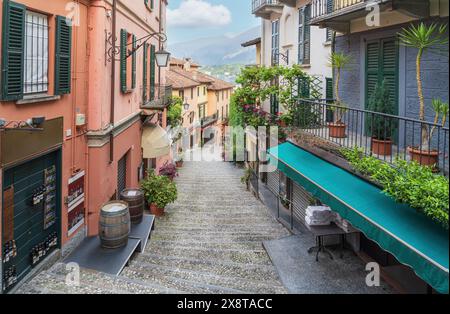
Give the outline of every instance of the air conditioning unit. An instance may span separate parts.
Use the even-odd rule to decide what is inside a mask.
[[[76,114],[76,126],[84,126],[86,123],[86,115],[84,114]]]

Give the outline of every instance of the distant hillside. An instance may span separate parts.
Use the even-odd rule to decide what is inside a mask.
[[[245,48],[241,47],[241,43],[251,40],[260,36],[260,27],[255,27],[235,36],[229,37],[223,36],[197,39],[191,41],[169,45],[169,51],[176,57],[180,58],[187,57],[191,57],[194,61],[206,66],[233,64],[253,64],[255,61],[255,48],[251,47]]]

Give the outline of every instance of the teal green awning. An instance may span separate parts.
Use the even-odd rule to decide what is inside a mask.
[[[445,230],[406,204],[400,204],[382,192],[379,188],[360,178],[298,147],[291,143],[287,142],[269,150],[270,159],[272,163],[278,161],[277,168],[339,214],[362,232],[370,239],[378,243],[380,247],[394,255],[401,263],[410,266],[418,276],[440,293],[449,293],[449,233]]]

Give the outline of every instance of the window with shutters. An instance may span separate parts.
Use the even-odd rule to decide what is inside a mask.
[[[144,0],[145,6],[150,10],[154,10],[155,6],[155,0]]]
[[[49,59],[51,55],[49,48],[49,21],[47,15],[27,10],[24,5],[11,1],[3,1],[2,32],[2,65],[1,74],[2,78],[1,91],[1,99],[6,101],[19,100],[23,99],[25,95],[49,94]],[[55,20],[54,85],[54,95],[67,94],[71,92],[71,61],[72,39],[72,26],[68,24],[64,16],[56,16]]]
[[[150,53],[149,51],[150,57],[150,76],[149,80],[150,88],[150,99],[154,101],[156,94],[156,87],[155,83],[156,77],[156,61],[155,56],[156,48],[154,45],[150,45]]]
[[[147,101],[149,96],[148,74],[149,66],[149,50],[148,45],[146,42],[143,47],[143,96],[143,102],[145,105]]]
[[[279,51],[280,37],[279,32],[280,24],[279,20],[277,20],[272,22],[272,40],[271,51],[272,65],[278,65],[279,63]]]
[[[385,80],[386,86],[389,90],[391,102],[394,107],[393,113],[398,113],[398,45],[395,38],[387,38],[368,42],[366,48],[366,105],[374,91],[377,84]]]
[[[270,95],[270,113],[273,115],[277,115],[279,111],[279,106],[278,97],[275,95]]]
[[[24,94],[48,93],[48,74],[49,54],[48,17],[45,15],[37,13],[27,10],[25,20],[25,37],[24,60]]]
[[[121,91],[124,93],[128,93],[132,91],[136,86],[136,51],[130,56],[128,57],[129,52],[136,47],[136,36],[129,33],[124,29],[122,29],[120,35],[120,77]]]
[[[310,41],[311,43],[310,36],[310,24],[309,26],[311,8],[309,4],[299,9],[299,15],[298,38],[298,64],[310,64]]]

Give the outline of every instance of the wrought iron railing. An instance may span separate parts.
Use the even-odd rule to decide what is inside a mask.
[[[170,104],[170,100],[172,96],[172,85],[158,84],[157,85],[150,87],[150,91],[146,91],[143,102],[142,107],[150,109],[164,109]]]
[[[201,125],[203,126],[207,126],[217,121],[218,119],[218,113],[216,112],[215,114],[205,117],[201,119]]]
[[[333,101],[322,101],[300,99],[297,104],[293,119],[292,126],[302,130],[304,134],[320,138],[341,147],[351,148],[358,147],[367,155],[375,156],[385,161],[392,163],[397,158],[408,160],[414,160],[425,165],[435,165],[436,169],[448,176],[449,160],[449,127],[400,116],[376,112],[362,109],[342,107],[333,104]]]
[[[279,4],[279,1],[277,0],[252,0],[252,11],[253,13],[260,9],[262,7],[266,5],[275,5]]]
[[[320,17],[345,9],[349,9],[353,6],[366,2],[366,0],[311,0],[311,18],[314,19]]]

